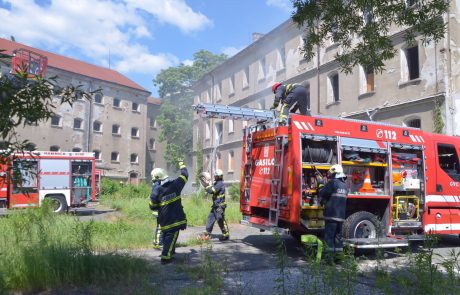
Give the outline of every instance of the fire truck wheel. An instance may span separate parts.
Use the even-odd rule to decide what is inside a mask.
[[[379,220],[376,215],[366,211],[359,211],[349,216],[345,221],[343,225],[342,231],[343,237],[347,239],[356,238],[375,238],[383,236],[383,225]]]
[[[64,196],[56,195],[54,196],[48,196],[47,198],[51,200],[53,205],[53,211],[56,213],[62,213],[67,212],[68,207]]]

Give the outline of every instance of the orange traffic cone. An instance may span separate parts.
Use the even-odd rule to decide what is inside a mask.
[[[374,193],[376,192],[374,188],[372,187],[371,182],[369,168],[366,168],[365,173],[364,182],[362,186],[358,191],[364,193]]]

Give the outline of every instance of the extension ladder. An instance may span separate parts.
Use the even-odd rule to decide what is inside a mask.
[[[208,118],[212,118],[244,120],[249,121],[253,120],[258,121],[266,121],[275,119],[275,112],[271,110],[264,110],[223,105],[213,104],[208,104],[203,104],[194,105],[193,107],[201,117]]]

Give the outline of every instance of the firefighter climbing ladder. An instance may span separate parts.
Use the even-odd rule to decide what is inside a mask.
[[[282,179],[282,175],[284,160],[284,156],[285,148],[288,139],[287,136],[278,136],[275,138],[274,155],[274,161],[272,178],[271,183],[270,210],[269,208],[269,226],[278,226],[279,214],[279,209],[281,198]]]
[[[254,120],[256,121],[271,120],[275,119],[275,115],[274,111],[246,108],[231,106],[212,104],[199,104],[193,106],[194,108],[201,117],[209,118],[232,119],[237,119],[249,121]]]

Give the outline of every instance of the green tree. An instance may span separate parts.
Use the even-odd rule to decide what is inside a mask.
[[[159,94],[162,99],[160,114],[157,121],[161,128],[160,141],[166,142],[166,148],[165,157],[168,164],[174,167],[175,161],[178,157],[186,157],[192,150],[192,128],[193,112],[192,108],[193,100],[193,93],[192,86],[205,74],[226,60],[227,56],[223,54],[217,55],[205,50],[200,50],[194,54],[194,61],[192,65],[187,65],[181,64],[175,67],[171,67],[161,71],[155,78],[152,83],[159,88]]]
[[[392,25],[403,28],[406,42],[410,44],[414,42],[416,36],[420,34],[424,43],[432,41],[436,42],[443,38],[445,30],[445,24],[442,19],[443,14],[447,12],[449,7],[449,0],[431,0],[427,1],[417,0],[391,0],[385,1],[373,0],[293,0],[294,11],[292,18],[294,22],[304,29],[304,57],[309,61],[315,56],[316,46],[323,46],[325,41],[329,39],[343,47],[343,53],[335,55],[345,73],[351,73],[353,67],[359,64],[366,68],[372,68],[380,73],[384,68],[384,61],[393,58],[396,52],[390,37]]]
[[[62,87],[58,85],[57,76],[47,79],[37,76],[31,79],[27,72],[27,68],[22,68],[19,73],[0,75],[0,151],[0,158],[7,156],[13,151],[23,151],[31,149],[28,141],[19,139],[17,135],[17,128],[27,124],[43,122],[48,120],[54,113],[56,104],[68,103],[70,104],[79,97],[85,97],[90,99],[92,93],[87,93],[82,91],[80,86],[68,86]],[[0,61],[7,65],[10,63],[11,57],[0,50]]]

